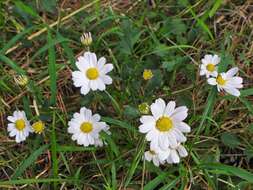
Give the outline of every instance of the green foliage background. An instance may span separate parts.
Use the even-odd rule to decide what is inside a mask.
[[[0,72],[0,187],[4,189],[22,186],[26,189],[122,189],[160,189],[164,190],[173,189],[228,189],[252,189],[253,177],[253,136],[252,75],[252,2],[244,0],[227,1],[217,0],[179,0],[133,1],[127,0],[111,1],[66,0],[68,1],[44,0],[34,1],[8,0],[0,2]],[[175,100],[178,105],[185,105],[190,109],[187,121],[192,128],[186,146],[190,154],[178,165],[167,165],[157,168],[151,163],[142,161],[143,152],[148,148],[143,135],[138,132],[140,114],[137,106],[144,102],[150,104],[159,96],[167,101]],[[98,57],[105,56],[108,62],[114,63],[114,69],[111,75],[114,81],[112,85],[108,87],[106,92],[91,92],[85,96],[80,95],[79,89],[72,86],[71,71],[75,69],[75,59],[88,49],[80,44],[80,36],[85,31],[92,32],[93,42],[89,50],[97,53]],[[102,134],[108,146],[100,148],[76,146],[67,132],[67,122],[81,106],[85,106],[102,115],[104,120],[111,126],[112,136]],[[222,57],[220,72],[237,65],[240,69],[240,74],[244,79],[244,87],[239,98],[217,93],[216,89],[207,85],[205,79],[199,77],[198,70],[201,58],[206,54],[215,53]],[[34,121],[40,119],[47,123],[47,127],[44,135],[31,135],[23,144],[17,144],[8,136],[6,118],[16,109],[25,110],[30,120]],[[29,84],[25,87],[18,86],[12,78],[18,74],[26,74],[29,78]],[[154,76],[149,82],[142,79],[143,69],[152,69]],[[41,114],[39,119],[35,114],[33,99],[37,102]]]

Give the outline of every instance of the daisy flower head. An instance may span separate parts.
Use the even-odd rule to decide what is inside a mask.
[[[90,32],[86,33],[83,33],[81,37],[80,38],[81,43],[86,46],[90,46],[91,45],[93,40],[92,41],[92,36]]]
[[[32,132],[31,126],[29,121],[27,119],[26,115],[24,111],[14,111],[13,116],[8,116],[7,119],[10,123],[8,123],[8,125],[7,129],[10,137],[15,137],[16,142],[19,143],[23,141],[28,137],[30,132]]]
[[[179,142],[186,142],[186,137],[182,134],[190,132],[190,126],[183,121],[187,116],[188,110],[186,106],[181,106],[176,108],[176,104],[174,101],[170,101],[167,105],[163,99],[160,98],[150,105],[152,115],[145,115],[140,118],[140,122],[142,123],[139,127],[139,131],[146,134],[146,140],[150,142],[150,146],[152,150],[163,149],[161,150],[166,150],[170,147],[175,148]]]
[[[211,55],[207,54],[209,55],[205,55],[203,59],[201,60],[202,64],[200,66],[200,74],[201,76],[206,75],[207,79],[208,78],[211,76],[215,76],[213,77],[217,76],[218,72],[217,71],[217,63],[218,65],[220,61],[220,57],[217,55]]]
[[[77,141],[77,144],[86,146],[93,145],[96,143],[99,138],[99,133],[103,130],[107,130],[107,126],[105,122],[101,122],[100,119],[101,118],[99,114],[94,114],[93,116],[91,110],[88,109],[84,107],[83,106],[78,114],[78,112],[74,114],[72,119],[68,122],[69,127],[68,128],[68,132],[73,135],[72,136],[72,140]]]
[[[44,121],[43,123],[41,120],[38,121],[32,124],[32,128],[35,133],[40,134],[44,131],[45,127]]]
[[[106,59],[103,57],[99,58],[97,61],[97,57],[95,53],[87,52],[85,52],[84,55],[79,57],[77,63],[76,61],[76,65],[78,69],[78,71],[76,71],[72,72],[72,77],[74,84],[75,87],[81,87],[81,94],[86,95],[90,90],[94,91],[98,90],[102,91],[106,89],[106,85],[112,84],[112,78],[106,74],[109,72],[113,69],[113,65],[111,64],[106,64]]]
[[[225,72],[218,74],[216,78],[209,78],[207,82],[211,85],[216,85],[219,92],[223,90],[232,95],[238,97],[240,96],[240,92],[238,89],[242,88],[243,86],[242,84],[243,80],[241,77],[235,76],[237,73],[239,69],[237,67],[233,67],[235,68],[232,68],[226,72]]]
[[[146,80],[150,80],[153,76],[152,70],[148,69],[145,69],[143,72],[143,79]]]
[[[167,163],[171,164],[172,163],[179,163],[180,161],[180,157],[185,157],[189,154],[188,153],[184,146],[183,147],[180,143],[176,146],[178,147],[172,148],[170,148],[170,153],[167,159],[166,158]]]
[[[144,155],[143,159],[150,162],[152,161],[155,166],[159,167],[161,165],[159,164],[164,164],[165,161],[161,160],[157,152],[156,152],[152,150],[148,150],[150,151],[146,151],[144,154]]]

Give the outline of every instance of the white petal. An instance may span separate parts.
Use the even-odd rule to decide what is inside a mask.
[[[208,79],[207,80],[208,84],[213,85],[217,85],[216,79],[214,78],[210,78]]]
[[[101,92],[102,91],[106,89],[104,82],[103,83],[102,79],[98,78],[97,80],[98,88]]]
[[[94,91],[98,89],[98,84],[97,80],[91,80],[90,83],[90,88]]]
[[[158,151],[158,156],[161,161],[163,161],[167,159],[169,157],[170,153],[170,149],[165,150],[167,151]]]
[[[184,122],[180,122],[175,124],[177,129],[181,131],[182,132],[189,133],[191,130],[190,126]]]
[[[8,116],[7,119],[9,121],[15,123],[16,119],[16,118],[12,116]]]
[[[239,97],[240,95],[240,91],[238,89],[234,88],[224,88],[225,91],[230,94],[234,96]]]
[[[206,71],[203,69],[201,69],[200,72],[200,76],[202,76],[206,74]]]
[[[106,74],[111,71],[113,70],[113,65],[111,64],[108,64],[104,65],[105,66],[101,69],[101,73]]]
[[[220,57],[218,55],[214,55],[212,58],[212,62],[215,66],[216,65],[220,62]]]
[[[182,121],[186,118],[188,114],[187,115],[188,110],[186,106],[181,106],[176,108],[171,116],[171,118],[175,121]]]
[[[146,133],[150,131],[150,129],[151,131],[153,127],[154,127],[152,123],[146,123],[139,126],[139,131],[142,133]]]
[[[216,77],[218,76],[218,72],[216,71],[214,71],[210,73],[211,76]]]
[[[160,98],[156,100],[154,104],[153,102],[150,107],[151,109],[151,111],[155,119],[157,119],[163,115],[164,113],[165,107],[166,105],[163,99]]]
[[[80,93],[84,95],[88,94],[88,93],[90,90],[89,86],[85,85],[83,87],[82,85],[80,92],[82,92]]]
[[[166,134],[161,134],[158,136],[158,140],[159,146],[162,150],[167,150],[170,144],[168,138]]]
[[[144,154],[144,156],[145,160],[150,161],[151,161],[152,157],[152,155],[148,152],[150,151],[146,151]]]
[[[89,144],[94,144],[94,138],[90,135],[88,133],[87,138],[89,142]]]
[[[158,159],[159,158],[154,158],[153,161],[154,165],[158,167],[159,167],[160,163]]]
[[[167,105],[164,111],[164,114],[168,116],[172,116],[170,115],[174,112],[176,104],[175,101],[170,101]]]
[[[93,121],[98,122],[101,118],[99,114],[94,114],[92,117]]]
[[[157,138],[158,134],[157,134],[156,130],[151,130],[147,133],[146,137],[147,141],[151,141],[152,139],[152,141],[156,139],[159,140]]]
[[[176,151],[175,150],[171,150],[171,158],[174,164],[175,163],[179,163],[180,159]]]
[[[98,61],[98,66],[99,70],[101,70],[105,64],[106,63],[106,59],[103,57],[101,57]]]
[[[240,77],[233,77],[229,79],[228,82],[235,84],[241,84],[243,81],[244,80]]]
[[[97,58],[95,53],[91,53],[90,56],[90,60],[95,67],[97,64]]]
[[[186,157],[188,154],[187,150],[185,149],[186,148],[181,145],[180,144],[177,148],[177,150],[180,156],[182,157]]]
[[[175,148],[176,147],[178,143],[174,134],[173,133],[169,133],[167,134],[170,145],[170,147]]]
[[[143,116],[140,118],[140,122],[144,124],[145,123],[151,123],[155,124],[155,120],[153,116],[147,115],[149,116]]]
[[[112,84],[112,78],[110,76],[106,75],[102,75],[101,78],[106,85],[108,85]]]
[[[232,68],[226,72],[227,77],[232,77],[239,71],[238,67],[233,67],[235,68]]]
[[[174,132],[174,136],[176,137],[177,142],[185,142],[187,139],[186,138],[182,133],[182,132],[176,129],[174,129],[173,134]]]

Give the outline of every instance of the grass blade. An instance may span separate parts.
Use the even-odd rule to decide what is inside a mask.
[[[206,120],[209,116],[214,106],[217,93],[217,91],[216,87],[217,86],[213,87],[211,91],[210,91],[208,96],[207,101],[204,112],[202,116],[202,118],[199,126],[196,133],[196,137],[194,138],[198,137],[198,136],[202,130],[203,127]]]
[[[251,183],[253,183],[253,173],[251,173],[241,168],[239,168],[222,164],[218,163],[211,163],[207,164],[201,164],[200,166],[201,168],[210,169],[218,170],[219,171],[229,173],[234,176],[236,176]]]
[[[32,27],[28,28],[19,33],[6,43],[2,49],[0,51],[1,54],[5,54],[8,49],[9,49],[16,44],[17,41],[21,39],[27,34],[29,33],[37,27],[32,26],[34,27]]]
[[[33,178],[35,179],[26,179],[14,180],[4,181],[0,181],[0,187],[6,185],[4,186],[9,185],[18,185],[27,184],[40,183],[44,183],[61,182],[66,182],[73,183],[77,180],[73,179],[68,179],[52,178],[37,179]]]
[[[50,103],[51,105],[55,105],[56,103],[57,87],[56,82],[57,78],[56,73],[57,75],[56,66],[56,58],[54,46],[50,46],[48,50],[49,55],[48,56],[49,63],[48,67],[50,80],[50,88],[51,92]],[[48,44],[52,44],[52,38],[50,30],[48,32]]]
[[[26,169],[27,168],[35,162],[39,155],[40,155],[50,146],[47,144],[42,146],[41,147],[33,152],[28,158],[23,161],[15,171],[12,177],[13,181],[14,180],[21,176],[22,174]]]
[[[8,65],[19,74],[21,75],[21,74],[25,75],[26,72],[16,63],[7,57],[7,56],[0,54],[0,60],[4,62]]]
[[[129,124],[125,122],[115,119],[114,119],[107,117],[102,117],[102,121],[103,121],[110,124],[122,127],[123,128],[124,128],[136,133],[137,132],[136,128],[135,128]]]
[[[56,178],[58,177],[58,167],[57,150],[57,146],[56,137],[55,130],[56,116],[54,111],[53,114],[53,121],[52,125],[51,138],[51,143],[52,141],[51,146],[52,157],[53,169],[53,177]],[[54,182],[54,189],[57,189],[57,184],[58,183]]]
[[[164,173],[161,174],[149,182],[144,186],[144,190],[152,190],[156,188],[159,184],[163,182],[164,179],[168,177],[168,174],[164,172]]]

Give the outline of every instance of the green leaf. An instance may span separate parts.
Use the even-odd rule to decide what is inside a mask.
[[[48,144],[41,146],[41,147],[33,152],[28,158],[24,159],[17,169],[15,171],[12,177],[13,181],[14,180],[21,176],[26,169],[35,162],[39,155],[40,155],[50,146]],[[1,185],[1,181],[0,183]]]
[[[239,168],[222,164],[218,163],[211,163],[209,164],[203,164],[199,165],[199,167],[207,169],[212,169],[216,170],[212,172],[216,172],[215,171],[227,172],[223,174],[226,174],[239,177],[240,178],[249,182],[253,183],[253,173],[251,173],[241,168]],[[211,172],[213,171],[209,171]]]
[[[25,35],[29,33],[36,28],[38,27],[33,27],[35,26],[28,28],[19,33],[6,43],[2,49],[1,47],[0,54],[6,54],[6,51],[15,45],[17,42],[18,41],[24,37]]]
[[[22,75],[22,74],[25,75],[26,73],[19,65],[4,55],[0,54],[0,60],[4,62],[19,74]]]
[[[105,90],[104,92],[106,93],[112,102],[113,108],[114,106],[115,112],[116,110],[118,114],[121,115],[122,115],[122,111],[120,110],[122,110],[119,105],[117,101],[115,100],[113,96],[111,96],[111,94]]]
[[[203,112],[201,121],[196,133],[196,138],[199,135],[203,128],[204,124],[206,120],[210,115],[210,114],[212,111],[214,106],[217,93],[217,91],[216,86],[214,87],[212,87],[212,89],[209,93],[208,98],[207,96],[207,101],[204,112]]]
[[[115,154],[115,155],[117,158],[120,154],[119,149],[114,141],[111,137],[111,135],[106,134],[108,133],[102,132],[101,131],[101,136],[109,145],[111,149]]]
[[[139,115],[139,113],[138,109],[135,108],[131,106],[127,105],[124,110],[124,114],[127,118],[132,119],[137,118]]]
[[[55,112],[53,112],[53,121],[51,127],[52,128],[51,133],[50,140],[51,138],[51,147],[52,161],[53,169],[52,167],[53,173],[54,178],[56,178],[58,177],[58,163],[57,152],[57,148],[56,135],[55,131],[56,117]],[[54,189],[57,189],[57,184],[58,183],[54,182]]]
[[[240,90],[241,95],[240,96],[240,97],[244,97],[251,96],[253,95],[253,88],[248,88],[250,89],[246,89]]]
[[[168,178],[168,173],[163,172],[163,173],[158,175],[157,177],[150,181],[144,186],[144,190],[152,190],[154,189],[161,183],[166,179],[164,178]]]
[[[49,40],[48,43],[37,51],[32,57],[31,60],[32,61],[38,56],[49,49],[51,47],[53,47],[57,44],[64,42],[69,42],[70,40],[59,36],[57,37],[55,38],[57,39],[51,39],[49,43]]]
[[[223,133],[221,136],[221,140],[223,143],[225,145],[231,148],[234,148],[240,145],[240,141],[235,134],[229,133]]]
[[[115,119],[107,117],[102,117],[102,121],[106,122],[106,123],[122,127],[122,128],[127,129],[134,132],[138,132],[136,131],[138,130],[129,124],[125,122]]]
[[[244,151],[244,155],[245,154],[248,161],[249,163],[251,158],[252,160],[253,156],[253,147],[251,146],[247,146]]]
[[[145,143],[144,143],[145,141],[143,140],[140,145],[140,146],[135,149],[138,150],[138,151],[135,156],[133,161],[132,162],[130,167],[128,171],[127,171],[125,183],[124,187],[127,187],[131,181],[131,180],[133,177],[138,166],[140,161],[141,161],[143,154],[145,146],[144,147]]]
[[[63,146],[57,145],[56,148],[57,151],[60,152],[71,152],[86,151],[93,151],[97,149],[98,148],[92,147],[83,147],[79,146],[81,147],[77,146]]]
[[[246,106],[249,111],[250,114],[253,115],[253,107],[252,103],[247,100],[246,98],[240,97],[239,96],[239,100]]]
[[[15,4],[19,9],[28,14],[34,17],[39,17],[39,16],[36,12],[35,10],[34,10],[29,6],[25,4],[21,1],[20,0],[16,0],[15,3]]]
[[[209,12],[209,16],[210,18],[213,17],[216,12],[222,4],[223,0],[215,0],[215,2],[212,8]]]
[[[199,19],[195,12],[193,11],[192,6],[192,4],[191,6],[188,0],[180,0],[185,2],[184,3],[185,5],[189,5],[187,7],[194,18],[197,22],[197,25],[201,27],[202,30],[208,34],[211,40],[215,40],[214,39],[213,35],[209,28],[204,22],[203,20]]]
[[[73,183],[77,180],[73,179],[68,179],[52,178],[48,178],[42,179],[44,178],[40,179],[31,178],[29,179],[24,179],[16,180],[0,181],[0,187],[6,185],[20,185],[24,184],[28,185],[26,184],[41,183],[45,183],[60,182],[64,182]]]
[[[55,105],[56,104],[57,88],[57,83],[56,85],[57,79],[56,62],[56,57],[55,50],[53,46],[50,46],[48,50],[48,59],[49,63],[48,65],[50,84],[50,89],[51,93],[50,102],[51,105]],[[50,30],[48,32],[48,44],[51,44],[52,42],[52,38]]]

